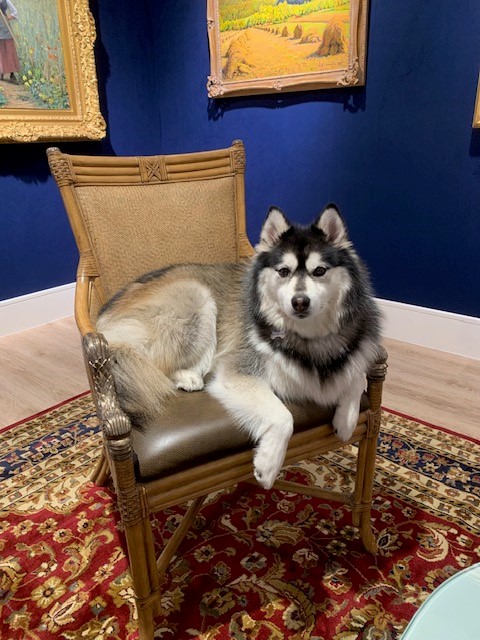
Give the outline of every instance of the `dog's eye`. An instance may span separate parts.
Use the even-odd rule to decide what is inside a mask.
[[[316,277],[320,277],[324,275],[325,274],[327,270],[326,268],[322,266],[318,266],[313,272],[312,275]]]
[[[278,275],[283,278],[285,278],[289,276],[290,274],[290,270],[287,268],[285,267],[278,270]]]

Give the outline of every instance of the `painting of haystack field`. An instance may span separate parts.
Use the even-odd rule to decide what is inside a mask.
[[[338,70],[348,67],[348,57],[350,34],[350,0],[219,0],[219,14],[220,46],[223,83],[235,82],[256,79]]]
[[[20,72],[16,74],[17,84],[6,81],[0,82],[0,107],[7,109],[44,109],[61,110],[69,108],[69,103],[59,21],[58,0],[12,0],[18,14],[18,19],[9,22],[15,41],[16,48],[21,67]]]

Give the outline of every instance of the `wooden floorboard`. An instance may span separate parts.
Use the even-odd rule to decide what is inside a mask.
[[[66,318],[40,327],[0,338],[0,427],[11,424],[85,391],[89,388],[81,351],[79,336],[73,318]]]
[[[391,340],[384,340],[389,354],[389,366],[383,394],[383,406],[458,432],[480,439],[480,361],[457,356],[450,354]]]
[[[80,348],[80,342],[73,318],[67,318],[30,330],[0,338],[0,428],[19,421],[87,390],[88,384]],[[389,370],[384,389],[383,406],[455,431],[480,439],[480,361],[466,358],[386,339],[385,345],[389,353]]]

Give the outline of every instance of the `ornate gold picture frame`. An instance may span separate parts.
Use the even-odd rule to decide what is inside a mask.
[[[211,69],[207,84],[208,95],[212,98],[309,90],[323,88],[333,88],[364,85],[365,79],[366,43],[368,0],[266,0],[259,6],[258,2],[241,0],[207,0],[207,23],[210,53]]]
[[[99,107],[97,81],[93,48],[96,36],[94,21],[87,0],[12,0],[5,11],[0,11],[0,35],[9,40],[5,63],[0,68],[8,71],[0,76],[0,142],[28,142],[84,139],[97,140],[105,138],[106,126]],[[0,0],[0,8],[8,4]]]

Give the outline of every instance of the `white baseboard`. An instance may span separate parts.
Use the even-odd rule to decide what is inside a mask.
[[[69,316],[74,314],[74,297],[75,283],[68,284],[6,300],[0,302],[0,337],[26,330]]]
[[[476,359],[480,359],[480,318],[462,315],[385,300],[378,299],[379,304],[384,316],[384,337],[393,339],[458,355]]]
[[[379,299],[379,304],[384,316],[384,337],[476,359],[480,359],[480,318],[472,317],[385,300]],[[74,283],[65,285],[7,300],[0,301],[0,337],[28,329],[73,315]]]

